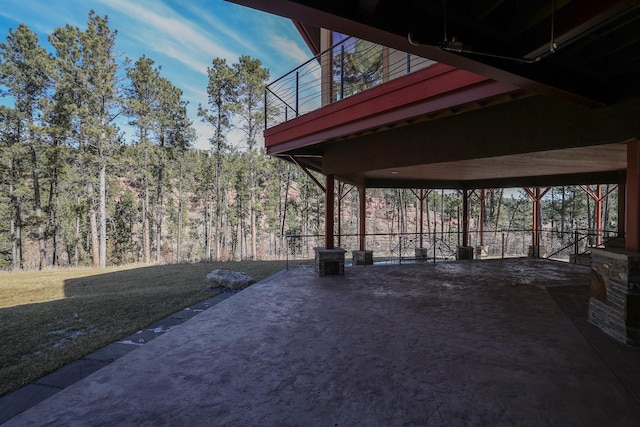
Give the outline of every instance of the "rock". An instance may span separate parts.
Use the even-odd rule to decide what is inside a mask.
[[[223,287],[234,290],[237,289],[243,289],[256,282],[254,279],[245,273],[228,270],[216,269],[207,275],[206,281],[206,285],[211,288],[219,287]]]

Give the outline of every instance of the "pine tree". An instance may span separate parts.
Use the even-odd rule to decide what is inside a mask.
[[[19,143],[27,145],[30,161],[34,210],[33,221],[37,230],[39,254],[39,268],[42,269],[47,263],[45,228],[46,218],[43,212],[41,197],[41,170],[40,157],[44,150],[44,143],[42,115],[42,107],[51,85],[51,59],[44,48],[40,46],[38,38],[26,25],[20,24],[15,31],[10,28],[6,43],[0,43],[0,83],[7,88],[7,94],[13,98],[15,104],[13,117],[16,121]]]
[[[221,185],[222,176],[223,157],[227,148],[227,136],[232,127],[231,119],[237,100],[237,84],[238,78],[232,67],[228,66],[224,59],[216,58],[212,62],[212,66],[207,68],[208,76],[208,109],[199,104],[198,115],[202,121],[211,125],[213,129],[213,135],[209,140],[213,148],[213,155],[215,162],[214,210],[216,216],[212,220],[214,228],[213,239],[207,238],[206,258],[211,261],[212,253],[211,240],[215,241],[215,254],[216,260],[220,260],[221,253],[222,199],[224,190]],[[213,217],[211,211],[208,216]]]
[[[113,150],[118,143],[118,129],[114,120],[120,115],[122,108],[122,93],[118,71],[122,66],[115,52],[115,42],[118,31],[111,31],[108,25],[108,17],[99,17],[91,9],[87,26],[84,31],[70,25],[55,30],[49,39],[56,50],[60,66],[69,80],[69,87],[72,92],[76,133],[82,153],[79,160],[82,167],[91,164],[93,176],[97,176],[98,188],[97,196],[94,191],[94,180],[90,179],[86,185],[86,195],[90,200],[89,217],[91,232],[93,265],[102,267],[106,266],[107,216],[106,202],[107,196],[106,172]]]
[[[240,121],[240,128],[244,134],[244,141],[248,147],[250,199],[249,204],[250,227],[252,250],[252,257],[255,261],[257,254],[257,229],[256,225],[258,206],[256,195],[258,189],[256,185],[255,156],[253,152],[258,142],[258,133],[264,128],[264,91],[269,75],[269,71],[263,67],[261,61],[257,59],[253,59],[248,56],[241,56],[238,62],[233,67],[238,77],[238,95],[236,107]]]

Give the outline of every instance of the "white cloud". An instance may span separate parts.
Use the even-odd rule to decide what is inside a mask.
[[[180,17],[174,11],[158,2],[140,1],[135,3],[127,0],[99,0],[105,5],[127,16],[133,21],[131,25],[135,28],[135,40],[147,46],[154,51],[168,56],[199,72],[204,73],[208,64],[204,58],[222,57],[231,60],[235,57],[234,53],[228,49],[212,41],[212,38],[207,36],[205,29],[190,21]]]
[[[182,7],[198,17],[209,28],[214,29],[217,34],[223,37],[220,38],[228,41],[229,39],[233,40],[246,49],[254,50],[255,46],[245,38],[243,38],[237,28],[233,28],[225,23],[223,20],[219,19],[210,13],[205,9],[197,6],[192,2],[181,2]],[[240,55],[236,55],[237,58]]]
[[[270,37],[271,45],[274,51],[279,52],[283,55],[288,57],[293,60],[299,64],[303,63],[310,59],[310,54],[300,47],[300,45],[294,41],[294,40],[277,35],[273,35]]]

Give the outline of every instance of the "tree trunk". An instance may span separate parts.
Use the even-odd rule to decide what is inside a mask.
[[[149,211],[149,192],[147,186],[145,182],[144,194],[142,206],[142,214],[143,248],[143,258],[145,264],[149,264],[151,259],[150,236]]]
[[[502,204],[503,204],[503,199],[504,189],[500,189],[500,191],[497,204],[496,213],[495,223],[494,236],[494,241],[497,241],[497,232],[499,228],[499,222]]]
[[[251,238],[252,256],[252,260],[257,260],[257,238],[256,233],[257,235],[256,224],[256,214],[254,206],[255,202],[255,197],[252,190],[250,201],[251,204],[250,209],[250,220]]]
[[[221,259],[221,255],[222,249],[220,231],[225,229],[221,227],[221,212],[222,208],[221,203],[221,197],[222,191],[221,184],[222,162],[222,141],[218,140],[216,147],[216,163],[215,186],[215,211],[214,234],[216,254],[215,260],[220,261]],[[218,128],[218,132],[221,132],[221,128]]]
[[[100,255],[99,264],[101,268],[106,268],[106,242],[107,238],[106,221],[107,214],[106,213],[106,166],[103,160],[100,169],[99,183],[100,199],[99,207],[100,229],[99,237],[100,239],[100,249],[99,253]]]
[[[12,265],[12,270],[17,270],[22,268],[22,253],[21,218],[20,197],[15,193],[14,183],[16,179],[16,173],[13,158],[9,157],[9,198],[11,202],[11,206],[13,213],[10,217],[10,233],[11,243]]]
[[[182,171],[182,163],[183,159],[181,157],[179,166],[178,189],[178,213],[177,236],[176,255],[176,259],[177,263],[181,263],[182,259],[181,247],[182,229],[182,216],[183,212],[182,187],[182,178],[183,180]]]
[[[288,201],[290,185],[290,179],[291,169],[288,165],[284,165],[287,167],[287,173],[286,178],[285,189],[284,202],[280,210],[281,225],[280,230],[280,235],[281,239],[280,248],[285,248],[286,241],[285,234],[285,230],[287,210]]]
[[[99,243],[98,232],[98,228],[97,213],[93,205],[90,210],[90,227],[91,241],[92,263],[94,268],[98,268],[100,264]]]
[[[563,236],[564,236],[565,228],[565,207],[566,199],[565,186],[562,186],[561,191],[561,215],[560,219],[561,223],[561,231],[563,232]]]
[[[76,212],[75,225],[74,248],[74,266],[77,268],[79,264],[79,255],[80,233],[80,216],[79,212]]]
[[[38,238],[39,260],[39,270],[43,269],[47,265],[46,252],[46,245],[42,210],[40,192],[39,173],[37,159],[37,154],[34,146],[32,144],[30,148],[32,167],[32,173],[34,197],[34,204],[36,217]]]
[[[212,213],[211,200],[209,196],[209,191],[207,190],[206,208],[205,217],[205,231],[206,249],[205,257],[206,261],[211,262],[212,260],[212,242],[213,242],[211,234],[212,226],[212,220],[213,222]]]
[[[610,189],[610,188],[609,184],[606,184],[606,188],[604,192],[607,196],[604,199],[604,208],[603,223],[602,227],[603,231],[608,231],[609,229],[609,199],[613,195],[609,193]]]
[[[156,205],[156,263],[159,263],[161,259],[162,231],[162,215],[163,205],[162,182],[162,173],[160,170],[158,178],[157,190]],[[159,168],[162,169],[162,166]]]
[[[53,167],[49,190],[48,211],[49,215],[46,235],[50,236],[52,240],[52,265],[59,265],[57,242],[57,234],[58,230],[57,221],[57,210],[54,205],[57,200],[57,167]]]

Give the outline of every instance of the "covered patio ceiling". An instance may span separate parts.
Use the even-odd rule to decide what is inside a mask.
[[[306,117],[304,126],[291,122],[269,130],[266,135],[282,143],[267,147],[269,153],[319,172],[333,174],[342,181],[370,188],[445,188],[462,189],[616,183],[625,182],[627,162],[627,142],[640,135],[640,126],[636,118],[640,109],[635,101],[613,106],[593,109],[544,97],[516,91],[469,104],[433,111],[424,111],[421,115],[393,122],[386,122],[384,113],[326,128],[332,116],[331,109],[322,109]],[[294,133],[286,140],[289,131],[302,128],[303,138],[296,138]]]
[[[395,99],[391,93],[361,102],[371,114],[340,123],[355,109],[339,111],[324,107],[315,116],[299,118],[265,132],[266,139],[278,142],[267,147],[269,153],[347,182],[366,187],[469,188],[614,183],[624,182],[627,162],[626,143],[640,137],[640,127],[640,4],[631,0],[584,1],[573,0],[514,2],[487,0],[476,1],[358,0],[347,1],[279,0],[264,2],[253,0],[231,0],[244,5],[294,19],[311,48],[319,42],[317,28],[327,28],[440,62],[487,79],[428,99],[391,107],[383,112],[376,107]],[[423,93],[416,87],[411,93]],[[353,102],[349,98],[337,104]],[[408,99],[405,93],[397,99]]]

